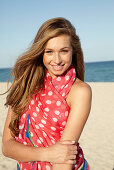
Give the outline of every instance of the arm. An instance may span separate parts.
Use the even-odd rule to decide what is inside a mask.
[[[10,108],[9,106],[8,113],[5,124],[4,129],[2,141],[2,151],[4,155],[4,156],[9,157],[18,161],[22,162],[35,161],[39,160],[40,161],[46,161],[47,158],[46,157],[47,154],[43,154],[47,151],[46,149],[48,148],[38,148],[30,146],[25,146],[25,145],[20,143],[16,141],[14,137],[12,137],[10,131],[9,126],[10,120],[11,122],[11,117],[13,113],[12,108],[11,110],[11,106]]]
[[[71,110],[70,111],[66,126],[65,127],[63,134],[61,138],[61,142],[63,140],[76,140],[74,141],[78,142],[80,136],[86,122],[89,115],[90,110],[91,106],[92,93],[91,90],[90,86],[85,83],[84,83],[80,85],[77,84],[73,86],[72,87],[71,92],[69,97]],[[72,169],[72,165],[66,164],[54,164],[53,166],[53,170],[57,170],[59,169],[66,170],[70,170]]]
[[[2,151],[4,155],[4,156],[9,157],[16,160],[20,162],[40,161],[54,162],[56,163],[68,163],[72,164],[76,161],[74,160],[71,161],[70,158],[71,157],[75,154],[76,150],[76,148],[73,142],[69,141],[65,141],[57,142],[56,144],[52,145],[47,148],[48,147],[39,147],[39,148],[31,146],[27,146],[16,141],[15,138],[12,137],[9,128],[9,124],[11,120],[11,115],[12,117],[13,112],[11,108],[12,107],[9,107],[4,129],[2,141]],[[71,153],[71,150],[75,151],[74,152],[74,154]],[[67,160],[65,158],[67,157]],[[65,160],[67,161],[65,162],[64,160]]]

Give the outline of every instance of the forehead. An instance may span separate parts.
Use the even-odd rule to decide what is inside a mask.
[[[53,49],[54,48],[58,48],[71,47],[70,36],[68,35],[62,34],[64,35],[62,35],[52,38],[49,40],[48,41],[46,44],[45,48],[49,48]]]

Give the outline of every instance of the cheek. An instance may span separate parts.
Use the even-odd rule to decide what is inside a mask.
[[[71,62],[72,60],[72,54],[71,54],[67,56],[66,57],[66,62]]]
[[[45,55],[43,57],[43,61],[44,65],[49,62],[49,58]]]

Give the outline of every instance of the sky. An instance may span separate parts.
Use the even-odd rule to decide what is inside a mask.
[[[0,68],[12,67],[16,61],[17,57],[27,50],[32,43],[39,28],[46,20],[57,17],[64,17],[70,21],[74,26],[78,35],[79,35],[84,55],[84,61],[86,62],[107,61],[114,60],[114,0],[54,0],[0,0]]]

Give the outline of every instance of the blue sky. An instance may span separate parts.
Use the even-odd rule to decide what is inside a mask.
[[[54,0],[0,0],[0,68],[7,67],[12,67],[15,62],[17,57],[22,53],[29,47],[42,23],[51,18],[58,17],[64,17],[71,21],[71,22],[75,27],[80,38],[84,55],[84,61],[86,62],[103,61],[114,60],[114,0]]]

